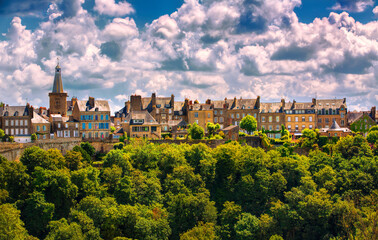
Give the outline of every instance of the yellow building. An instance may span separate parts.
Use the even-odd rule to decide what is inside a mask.
[[[206,124],[209,122],[214,123],[214,112],[213,105],[209,104],[203,104],[195,103],[189,106],[189,111],[188,116],[189,124],[197,123],[200,126],[206,131]]]
[[[126,116],[125,121],[121,123],[122,128],[124,133],[127,133],[128,136],[132,138],[145,138],[160,139],[161,137],[161,125],[148,113],[149,112],[145,110],[143,111],[132,111]]]
[[[285,123],[286,129],[293,133],[299,133],[306,128],[311,129],[315,129],[316,127],[316,121],[315,106],[312,102],[298,103],[294,100],[291,104],[291,102],[285,104]]]

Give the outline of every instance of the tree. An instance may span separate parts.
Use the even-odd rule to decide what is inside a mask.
[[[240,220],[242,211],[241,206],[236,204],[233,202],[228,202],[228,201],[223,204],[223,209],[219,215],[220,235],[221,239],[235,239],[236,237],[236,233],[234,227],[236,223]]]
[[[84,149],[89,155],[89,156],[93,157],[95,155],[95,151],[96,152],[94,147],[88,142],[82,142],[80,145],[80,147]]]
[[[66,155],[65,156],[66,164],[67,168],[68,168],[72,171],[77,170],[82,167],[83,158],[80,152],[72,151],[67,151]]]
[[[1,128],[0,130],[0,139],[2,139],[5,135],[3,130]]]
[[[242,213],[241,218],[235,225],[236,237],[236,239],[247,240],[251,240],[258,239],[259,227],[259,219],[255,216],[249,213]]]
[[[209,135],[209,137],[214,136],[214,135],[220,128],[220,127],[219,123],[215,124],[214,124],[210,122],[209,121],[206,125],[207,130]]]
[[[378,140],[378,130],[370,131],[369,129],[369,132],[367,136],[367,141],[372,144],[376,143]]]
[[[112,134],[115,132],[116,128],[113,126],[112,127],[111,125],[110,130]]]
[[[91,163],[92,160],[90,155],[81,147],[80,146],[76,146],[71,150],[73,151],[80,152],[83,158],[83,162],[84,161],[88,163]]]
[[[0,205],[0,239],[12,240],[25,239],[26,239],[28,235],[23,223],[20,218],[20,211],[18,210],[10,204],[4,204]]]
[[[188,135],[193,139],[203,139],[204,133],[204,129],[196,123],[192,123],[194,124],[189,124],[188,128],[187,132],[188,130]]]
[[[81,240],[85,240],[84,236],[79,225],[76,222],[69,224],[65,218],[63,218],[58,221],[54,221],[50,222],[49,227],[50,231],[45,240],[59,240],[70,239]]]
[[[124,153],[122,150],[118,149],[113,149],[107,153],[103,159],[104,159],[103,165],[106,169],[106,167],[111,167],[114,165],[116,165],[122,168],[123,174],[127,174],[131,172],[132,166],[130,162],[130,158],[128,154]]]
[[[33,141],[33,142],[37,140],[37,136],[36,133],[33,133],[31,136],[31,141]]]
[[[205,223],[200,222],[198,225],[191,229],[186,232],[180,236],[180,240],[212,240],[216,239],[215,231],[214,227],[214,223]]]
[[[374,125],[376,126],[372,126],[368,131],[369,132],[378,131],[378,125]]]
[[[257,126],[257,122],[256,119],[252,116],[251,115],[247,115],[241,120],[240,124],[240,128],[245,130],[249,133],[247,134],[251,134],[256,130]]]
[[[43,194],[35,191],[29,195],[29,198],[22,202],[18,204],[21,211],[21,218],[25,223],[26,228],[30,234],[39,238],[45,238],[47,231],[46,227],[53,217],[54,209],[54,204],[46,202]]]

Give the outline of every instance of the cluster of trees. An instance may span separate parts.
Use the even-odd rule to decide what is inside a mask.
[[[0,156],[0,239],[117,239],[244,239],[284,239],[289,240],[310,239],[375,239],[377,235],[378,205],[378,157],[374,147],[363,136],[350,137],[341,139],[326,151],[315,148],[308,156],[296,154],[285,145],[273,150],[267,151],[233,142],[221,145],[213,149],[203,144],[188,145],[162,144],[153,144],[140,140],[131,140],[130,144],[117,143],[102,159],[101,164],[91,161],[96,153],[90,144],[84,143],[63,155],[56,148],[45,151],[37,147],[27,148],[18,162],[10,162]]]

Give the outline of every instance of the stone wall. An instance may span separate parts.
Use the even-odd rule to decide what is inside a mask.
[[[241,136],[240,139],[242,142],[245,141],[245,145],[246,144],[252,147],[262,147],[260,148],[264,147],[262,145],[262,141],[260,137],[258,136]]]
[[[39,140],[32,143],[11,143],[1,142],[0,145],[0,155],[4,156],[6,158],[10,161],[14,161],[19,159],[21,156],[24,150],[29,147],[36,146],[40,147],[42,149],[47,150],[53,148],[55,148],[61,151],[63,155],[67,152],[66,151],[70,150],[75,146],[80,144],[81,143],[81,139],[75,138],[64,138],[60,139],[57,139]]]

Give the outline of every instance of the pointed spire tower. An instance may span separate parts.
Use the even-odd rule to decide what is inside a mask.
[[[56,68],[55,66],[55,74],[52,92],[49,93],[50,110],[49,113],[52,114],[59,114],[63,116],[67,116],[67,93],[63,91],[63,86],[61,74],[61,69],[59,65],[59,58],[58,61]]]

